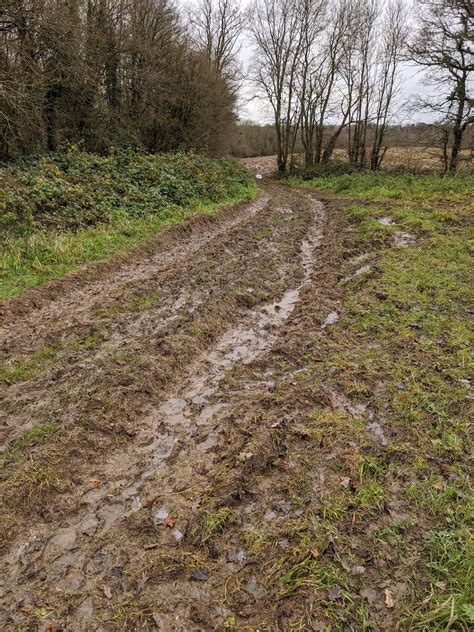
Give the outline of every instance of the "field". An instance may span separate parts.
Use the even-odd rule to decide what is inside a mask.
[[[325,572],[346,591],[338,605],[351,610],[358,609],[358,629],[370,628],[370,610],[384,607],[397,611],[396,622],[402,629],[419,630],[469,629],[474,620],[473,542],[470,531],[473,501],[468,457],[472,427],[471,382],[473,359],[469,356],[472,257],[473,177],[446,179],[430,176],[389,176],[368,174],[318,179],[306,184],[341,202],[347,227],[343,255],[346,267],[341,274],[341,318],[329,335],[320,337],[303,381],[317,385],[326,384],[329,409],[318,407],[309,418],[302,435],[312,445],[332,453],[336,466],[333,474],[341,480],[339,491],[325,492],[324,509],[318,511],[321,529],[334,541],[337,554],[329,562]],[[372,573],[377,575],[378,598],[371,589],[361,589],[362,601],[353,595],[353,585],[366,585]],[[356,565],[365,566],[368,560],[380,568],[365,571],[359,581],[354,579]],[[346,618],[338,608],[328,604],[335,620]],[[308,565],[313,569],[321,564],[318,559]],[[385,593],[384,603],[376,601]]]
[[[433,147],[407,146],[409,147],[389,147],[387,151],[382,165],[383,170],[392,171],[405,171],[413,173],[433,173],[442,172],[443,168],[442,152],[439,148]],[[266,156],[258,158],[243,159],[244,164],[252,165],[261,164],[260,172],[272,172],[276,160],[276,156]],[[461,153],[461,158],[459,169],[461,172],[472,173],[473,166],[472,153],[469,149],[464,149]],[[337,148],[334,152],[334,159],[336,162],[347,163],[347,153],[345,149]]]
[[[443,170],[443,161],[441,149],[434,147],[405,146],[407,147],[390,147],[388,148],[383,161],[383,168],[387,170],[400,169],[405,169],[412,172],[435,172]],[[461,153],[460,171],[472,171],[472,151],[464,148]],[[334,153],[334,158],[340,160],[345,160],[345,150],[341,149],[336,149]]]
[[[234,163],[180,156],[138,160],[140,176],[133,186],[134,157],[119,176],[131,192],[129,219],[139,194],[147,197],[137,226],[155,227],[156,208],[166,208],[183,220],[138,245],[145,232],[132,230],[133,249],[63,276],[55,260],[41,285],[42,277],[34,276],[26,246],[19,248],[21,266],[8,265],[6,292],[15,295],[2,301],[0,385],[2,454],[0,462],[0,626],[6,630],[224,630],[273,632],[290,630],[469,631],[474,622],[471,466],[472,372],[471,344],[473,201],[474,176],[463,174],[450,178],[402,173],[353,173],[302,180],[269,178],[273,165],[267,157],[244,162],[253,173],[264,173],[254,201],[218,207],[227,199],[255,196],[253,180]],[[33,191],[34,211],[20,220],[31,182],[43,177],[29,164],[2,176],[15,184],[19,202],[10,193],[6,245],[23,244],[38,232],[47,237],[66,234],[70,240],[116,228],[108,215],[125,193],[105,181],[117,170],[113,162],[100,184],[81,185],[77,212],[71,215],[77,189]],[[97,208],[83,201],[97,194],[109,210],[90,226],[69,224],[75,218],[97,217]],[[166,204],[154,204],[150,188],[158,173]],[[48,181],[66,177],[47,161]],[[171,169],[194,177],[161,177]],[[156,175],[143,187],[143,168]],[[84,259],[65,260],[70,271]],[[195,209],[207,211],[186,218]]]

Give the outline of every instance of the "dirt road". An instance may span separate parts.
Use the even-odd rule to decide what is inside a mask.
[[[264,179],[256,202],[229,208],[214,217],[198,217],[168,231],[128,256],[89,267],[2,305],[1,348],[13,378],[1,391],[0,433],[5,446],[2,480],[2,534],[4,541],[0,571],[0,627],[4,630],[130,630],[134,629],[207,630],[257,625],[266,617],[271,629],[285,629],[285,607],[267,595],[249,543],[258,522],[275,523],[296,510],[278,496],[272,472],[280,467],[279,479],[291,477],[291,463],[285,463],[286,424],[301,413],[278,402],[282,389],[291,389],[312,330],[319,330],[333,304],[330,290],[332,225],[324,206],[313,195]],[[301,393],[303,410],[312,394]]]

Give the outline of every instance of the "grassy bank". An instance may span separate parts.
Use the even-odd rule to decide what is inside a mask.
[[[292,569],[283,563],[281,582],[286,589],[294,590],[307,580],[340,587],[338,594],[320,604],[337,629],[350,619],[359,630],[381,625],[377,612],[392,613],[401,630],[469,630],[474,622],[473,542],[471,533],[473,501],[469,462],[472,410],[472,357],[468,354],[472,333],[469,322],[472,297],[473,177],[391,176],[376,173],[320,178],[307,182],[291,181],[329,194],[330,199],[341,199],[347,225],[343,255],[347,266],[340,284],[342,303],[337,308],[341,319],[318,336],[307,377],[315,384],[330,383],[333,390],[357,405],[361,415],[318,408],[307,422],[307,437],[321,447],[324,436],[330,432],[335,474],[345,477],[339,489],[330,491],[310,521],[334,543],[335,556],[327,562],[310,558],[305,568]],[[363,419],[371,410],[372,432],[385,432],[386,446],[366,431]],[[310,530],[300,538],[303,549],[313,536]],[[376,591],[385,592],[385,603],[378,604]]]
[[[124,152],[102,157],[72,149],[59,153],[0,167],[0,299],[17,294],[26,289],[60,276],[86,262],[100,260],[196,213],[212,213],[226,203],[252,198],[255,194],[255,186],[245,170],[234,161],[213,159],[191,154],[150,156]]]

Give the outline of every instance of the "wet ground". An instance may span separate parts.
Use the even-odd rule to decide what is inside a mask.
[[[212,218],[197,218],[169,231],[129,257],[94,266],[5,303],[2,309],[1,346],[9,368],[34,364],[31,373],[2,389],[0,430],[8,465],[2,478],[4,547],[0,571],[0,627],[5,630],[110,630],[120,629],[201,630],[229,628],[250,619],[256,622],[266,593],[253,569],[240,579],[242,569],[252,564],[252,553],[236,534],[250,530],[258,498],[264,521],[271,523],[292,512],[289,504],[273,495],[270,489],[248,489],[243,480],[264,471],[278,456],[284,442],[282,418],[260,424],[266,400],[304,368],[286,365],[281,350],[295,314],[303,312],[321,273],[320,249],[327,225],[325,206],[314,196],[264,178],[256,202],[229,208]],[[31,451],[13,450],[28,432],[54,424],[49,440],[32,441]],[[320,328],[330,327],[339,317],[323,300]],[[226,598],[226,592],[236,581],[245,606],[238,607]],[[235,505],[234,529],[223,531],[230,505]],[[255,173],[269,174],[270,164],[249,161]],[[222,534],[220,549],[214,543],[215,534]],[[384,437],[380,426],[374,425],[374,431]]]

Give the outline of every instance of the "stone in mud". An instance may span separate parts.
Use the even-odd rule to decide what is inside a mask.
[[[191,576],[191,580],[194,581],[208,581],[209,577],[209,570],[206,568],[199,568],[194,570]]]
[[[169,517],[169,513],[168,510],[163,507],[157,509],[152,512],[152,517],[155,523],[158,524],[165,524],[165,520]]]
[[[178,542],[182,540],[184,536],[184,533],[180,530],[177,528],[173,528],[171,531],[171,533],[175,539]]]

